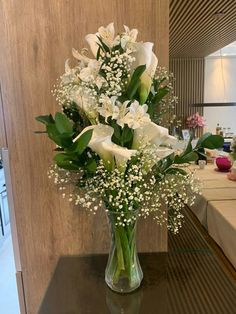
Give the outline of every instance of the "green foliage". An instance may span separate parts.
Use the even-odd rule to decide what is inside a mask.
[[[222,136],[218,135],[213,135],[210,133],[205,133],[198,141],[196,147],[197,148],[201,148],[199,147],[211,149],[221,148],[223,146],[224,142],[224,140]]]
[[[137,67],[133,73],[133,74],[127,88],[126,94],[127,94],[128,99],[132,100],[134,97],[137,91],[140,86],[141,83],[140,78],[143,73],[146,69],[146,65],[141,65]]]
[[[63,113],[57,112],[55,116],[55,125],[57,129],[60,134],[72,134],[73,132],[73,124],[71,122]]]
[[[93,130],[89,130],[85,132],[73,143],[73,138],[75,133],[74,129],[74,125],[68,117],[65,114],[57,112],[55,116],[55,120],[51,115],[47,116],[40,116],[35,119],[45,125],[46,125],[46,132],[51,140],[59,146],[56,150],[61,152],[55,155],[54,160],[58,167],[68,170],[78,170],[82,168],[90,173],[91,172],[95,172],[97,166],[96,159],[90,152],[91,157],[87,156],[88,149],[88,145],[91,139]]]
[[[157,111],[160,103],[163,99],[169,92],[169,88],[166,86],[162,88],[158,88],[154,93],[151,94],[150,92],[150,96],[148,100],[148,112],[151,118],[153,118],[154,115]]]
[[[47,125],[51,123],[54,123],[54,120],[51,114],[49,115],[37,116],[35,119],[39,122],[43,123],[43,124]]]
[[[93,130],[89,130],[85,132],[73,143],[73,145],[68,148],[67,151],[70,152],[78,153],[80,156],[83,153],[90,141],[92,136]]]

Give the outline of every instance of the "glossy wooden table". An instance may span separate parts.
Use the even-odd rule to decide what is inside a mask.
[[[77,256],[69,256],[61,257],[59,261],[38,313],[45,314],[144,314],[236,314],[236,287],[234,279],[228,273],[190,219],[187,215],[186,222],[182,231],[178,236],[169,236],[169,253],[158,253],[140,254],[140,261],[144,274],[144,279],[141,286],[137,291],[127,295],[123,295],[112,292],[106,285],[104,281],[104,273],[107,260],[107,255]]]

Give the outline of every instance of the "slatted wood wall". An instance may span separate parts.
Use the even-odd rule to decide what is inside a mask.
[[[185,57],[204,57],[235,41],[236,41],[236,0],[170,0],[170,56],[174,58]],[[218,19],[215,14],[217,13],[223,13]]]
[[[33,132],[41,127],[34,121],[34,116],[58,110],[50,91],[57,78],[63,72],[65,59],[70,58],[72,46],[79,49],[85,46],[84,37],[87,33],[95,32],[100,25],[106,25],[112,21],[121,29],[122,24],[138,28],[140,32],[140,40],[155,41],[155,49],[158,54],[160,64],[167,67],[169,56],[168,48],[169,30],[169,0],[147,0],[143,1],[129,0],[40,0],[23,0],[19,1],[9,0],[0,0],[0,76],[7,134],[14,203],[18,233],[25,295],[28,314],[35,314],[56,263],[58,256],[68,254],[78,254],[107,251],[108,245],[108,235],[107,224],[104,213],[95,217],[88,216],[87,212],[81,211],[77,208],[71,208],[66,200],[61,199],[54,185],[49,183],[46,172],[52,161],[53,147],[46,136],[37,136]],[[141,250],[146,251],[167,250],[167,238],[166,229],[160,229],[155,225],[147,222],[140,229]]]
[[[203,113],[203,107],[193,107],[192,105],[195,103],[202,103],[204,99],[204,58],[171,58],[170,61],[170,71],[173,72],[175,78],[174,85],[174,90],[176,95],[179,99],[178,105],[176,107],[176,114],[180,120],[181,118],[183,128],[187,127],[186,126],[186,118],[196,112],[202,115]]]

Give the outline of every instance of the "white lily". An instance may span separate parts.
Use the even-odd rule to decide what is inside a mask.
[[[92,124],[96,124],[95,122],[98,114],[97,113],[97,106],[98,106],[95,99],[90,95],[85,93],[83,88],[80,87],[82,86],[76,85],[70,90],[70,100],[75,102],[79,107],[79,108],[83,110],[87,117],[90,121]]]
[[[122,34],[120,41],[122,48],[125,49],[128,45],[128,47],[134,43],[135,43],[137,38],[138,32],[138,30],[137,29],[133,29],[131,30],[125,25],[124,24],[125,33]]]
[[[72,82],[73,81],[78,81],[78,77],[76,73],[77,71],[77,69],[75,68],[70,68],[69,61],[69,59],[67,59],[65,63],[65,73],[61,76],[61,80],[64,84],[68,84]]]
[[[99,72],[101,65],[100,61],[98,61],[95,59],[90,59],[86,67],[85,67],[80,71],[79,76],[80,79],[85,82],[94,82],[100,90],[101,86],[106,83],[106,81],[103,77],[99,75]]]
[[[135,129],[137,129],[151,121],[150,118],[149,114],[147,113],[148,107],[146,104],[142,105],[141,106],[137,100],[135,100],[130,106],[128,109],[129,109],[129,111],[125,116],[123,120],[123,122],[127,124],[130,128]]]
[[[137,150],[133,150],[122,147],[113,143],[110,143],[104,142],[103,145],[102,145],[105,150],[109,152],[114,156],[116,163],[116,165],[119,171],[122,172],[125,170],[127,161],[133,156],[137,153]]]
[[[97,77],[99,70],[101,66],[101,63],[98,61],[94,59],[91,59],[88,64],[87,67],[84,68],[80,71],[79,76],[82,81],[89,82]]]
[[[126,124],[126,119],[125,117],[129,110],[127,107],[128,103],[129,105],[130,100],[126,101],[122,104],[119,105],[119,114],[117,118],[117,121],[116,121],[118,125],[120,125],[123,129],[125,122]]]
[[[156,56],[152,51],[153,47],[153,43],[149,42],[144,42],[146,43],[137,43],[135,46],[135,50],[132,54],[135,58],[135,60],[132,65],[133,70],[139,66],[142,65],[146,65],[146,69],[140,78],[141,82],[140,91],[140,100],[141,104],[145,103],[149,94],[151,88],[153,76],[154,76],[158,62],[158,60]]]
[[[98,154],[103,161],[105,166],[108,170],[112,170],[112,169],[114,165],[114,158],[112,153],[105,147],[104,148],[105,143],[109,144],[110,145],[112,144],[111,140],[114,130],[113,128],[107,125],[99,124],[100,125],[95,125],[89,126],[83,129],[83,131],[72,141],[75,142],[79,139],[82,134],[89,130],[93,130],[92,137],[88,145],[88,147]]]
[[[115,32],[114,27],[114,23],[110,23],[108,26],[104,27],[103,26],[99,28],[97,33],[95,34],[88,34],[85,38],[89,45],[92,52],[95,57],[97,56],[97,52],[99,47],[99,42],[98,35],[102,40],[110,49],[113,45],[114,43],[114,38]]]
[[[154,144],[157,146],[162,145],[160,144],[167,145],[173,145],[176,143],[177,139],[169,134],[168,129],[167,129],[156,124],[152,122],[150,122],[137,129],[135,129],[134,134],[133,143],[132,147],[136,149],[143,145],[150,144]]]
[[[103,105],[97,109],[101,116],[102,115],[104,117],[106,122],[109,117],[113,117],[111,118],[116,120],[119,115],[119,108],[116,104],[117,97],[116,96],[112,96],[110,99],[108,96],[104,95],[100,97],[100,103]]]
[[[91,60],[90,58],[84,55],[84,52],[88,50],[85,47],[82,51],[82,53],[79,53],[76,49],[72,48],[72,54],[74,57],[75,58],[80,61],[84,63],[85,65],[89,63]]]
[[[92,52],[95,57],[97,56],[97,52],[99,47],[98,42],[99,44],[99,41],[97,37],[97,34],[90,34],[86,35],[85,39],[88,43]]]
[[[98,30],[99,35],[104,43],[110,48],[112,48],[114,40],[115,33],[114,24],[115,23],[110,23],[105,27],[101,26]]]

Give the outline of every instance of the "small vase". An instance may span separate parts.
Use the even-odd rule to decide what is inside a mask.
[[[106,268],[105,275],[105,280],[108,286],[114,291],[121,293],[128,293],[137,289],[140,285],[143,278],[143,273],[139,261],[136,248],[136,233],[137,217],[137,213],[128,213],[122,218],[127,220],[131,218],[132,222],[128,225],[122,226],[119,224],[120,220],[120,213],[112,212],[108,212],[108,217],[110,226],[111,236],[111,246],[108,261]]]

